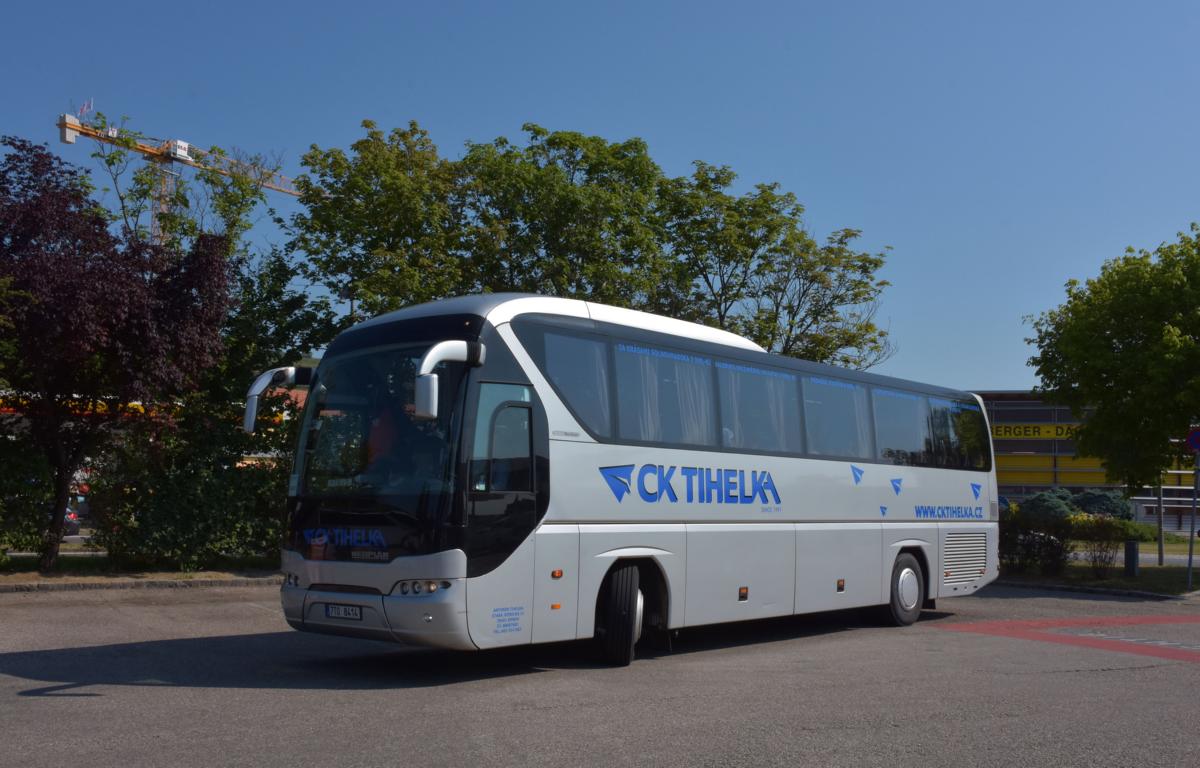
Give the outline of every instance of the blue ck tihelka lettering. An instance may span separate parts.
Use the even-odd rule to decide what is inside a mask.
[[[780,505],[781,501],[777,488],[769,471],[703,467],[679,467],[647,463],[642,465],[623,465],[598,469],[619,504],[634,489],[643,502],[650,503],[683,503],[748,504]]]

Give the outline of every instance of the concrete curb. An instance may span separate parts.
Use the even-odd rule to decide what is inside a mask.
[[[116,578],[105,581],[63,581],[51,580],[27,582],[0,583],[0,594],[39,592],[59,592],[70,591],[134,589],[180,589],[203,588],[254,587],[280,585],[283,577],[275,575],[264,577],[242,577],[218,579],[150,579]]]
[[[1168,601],[1184,601],[1200,597],[1200,591],[1178,595],[1169,595],[1145,591],[1075,585],[1047,584],[998,579],[993,584],[1006,587],[1035,590],[1073,592]]]

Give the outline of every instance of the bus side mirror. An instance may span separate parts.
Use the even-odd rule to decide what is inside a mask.
[[[480,366],[485,362],[486,350],[482,343],[453,340],[439,342],[431,347],[425,354],[418,365],[414,388],[414,418],[432,420],[438,418],[438,375],[432,372],[442,362],[464,362],[472,366]]]
[[[311,382],[313,369],[308,367],[295,367],[289,366],[269,370],[260,375],[252,384],[247,393],[243,425],[243,430],[250,434],[254,433],[258,407],[258,400],[268,387],[307,385]]]
[[[416,376],[414,396],[414,417],[422,419],[432,420],[437,418],[438,406],[438,374],[431,373]]]

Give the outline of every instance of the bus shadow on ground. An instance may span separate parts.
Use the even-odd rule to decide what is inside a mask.
[[[298,690],[371,690],[431,687],[562,670],[604,669],[591,642],[584,641],[507,648],[475,653],[408,648],[380,642],[340,638],[289,631],[285,632],[162,640],[0,654],[0,674],[45,684],[19,691],[20,696],[103,696],[96,688],[106,686],[147,686]],[[660,659],[878,627],[882,626],[877,612],[852,610],[694,628],[675,633],[669,650],[648,642],[638,647],[638,659]],[[925,610],[921,622],[932,622],[951,614]]]
[[[885,617],[886,608],[862,608],[713,625],[681,630],[672,640],[670,649],[638,648],[638,658],[653,658],[698,653],[791,640],[833,635],[842,632],[885,628],[891,626]],[[923,610],[919,621],[923,624],[935,622],[954,614],[933,610]]]

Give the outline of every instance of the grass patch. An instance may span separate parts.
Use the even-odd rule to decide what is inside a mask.
[[[1188,555],[1188,541],[1186,537],[1173,537],[1164,539],[1164,554]],[[1141,543],[1141,552],[1157,553],[1157,542]],[[1200,556],[1200,541],[1198,541],[1195,547],[1195,554]]]
[[[1164,554],[1181,555],[1187,556],[1188,551],[1188,537],[1166,534],[1164,538]],[[1157,541],[1141,541],[1139,545],[1139,553],[1144,554],[1157,554]],[[1074,541],[1074,549],[1076,553],[1084,551],[1084,542]],[[1118,550],[1118,563],[1123,562],[1124,550],[1124,544],[1120,543]],[[1196,544],[1196,554],[1200,556],[1200,539]]]
[[[1034,584],[1048,584],[1134,590],[1167,595],[1177,595],[1186,593],[1186,566],[1169,565],[1159,566],[1141,565],[1138,578],[1125,577],[1120,564],[1111,570],[1106,578],[1096,578],[1090,564],[1072,561],[1062,575],[1054,577],[1037,574],[1003,572],[1002,577],[1007,580]],[[1193,588],[1200,587],[1200,568],[1193,572]]]

